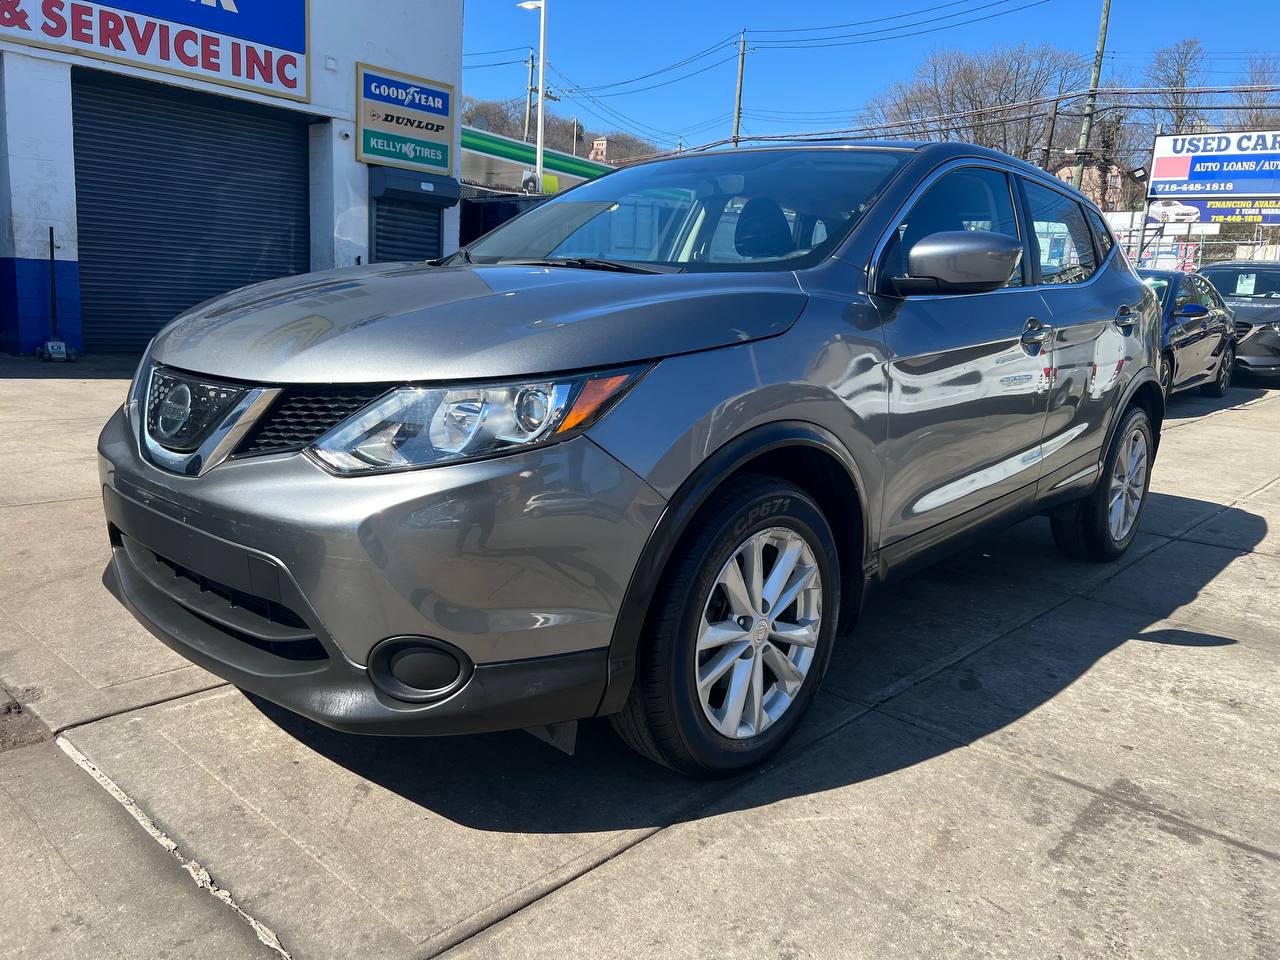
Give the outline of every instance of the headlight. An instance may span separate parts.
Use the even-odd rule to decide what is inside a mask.
[[[154,342],[154,337],[144,352],[129,387],[123,407],[125,415],[133,424],[141,422],[137,412],[143,409],[150,365],[150,352]]]
[[[345,475],[397,471],[487,457],[567,439],[586,430],[641,377],[645,368],[633,368],[584,375],[508,383],[447,388],[403,387],[395,390],[321,437],[309,449],[309,453],[332,472]]]

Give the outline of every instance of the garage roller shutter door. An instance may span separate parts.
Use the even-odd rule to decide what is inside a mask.
[[[73,110],[82,312],[87,351],[140,351],[164,324],[198,302],[250,283],[309,270],[308,119],[295,113],[90,70],[73,69]]]
[[[371,252],[371,262],[382,262],[435,259],[441,256],[442,209],[439,205],[417,201],[393,195],[384,195],[373,200],[373,248]]]

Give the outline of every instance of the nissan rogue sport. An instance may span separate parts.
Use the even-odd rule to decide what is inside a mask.
[[[849,635],[869,588],[976,534],[1046,513],[1058,546],[1077,559],[1108,562],[1130,547],[1142,515],[1162,417],[1156,304],[1090,202],[1051,176],[996,152],[959,144],[829,143],[687,155],[623,168],[547,201],[443,261],[347,268],[260,284],[197,306],[158,333],[98,445],[112,556],[104,582],[161,641],[238,686],[341,731],[415,736],[536,727],[566,745],[579,719],[608,716],[627,743],[651,759],[694,776],[723,775],[761,762],[792,734],[815,695],[837,639]]]

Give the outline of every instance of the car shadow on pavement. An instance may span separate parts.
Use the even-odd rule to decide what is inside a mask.
[[[1265,382],[1246,381],[1234,384],[1224,397],[1213,397],[1200,394],[1196,389],[1173,394],[1169,399],[1167,415],[1172,418],[1179,419],[1203,416],[1208,413],[1237,408],[1267,396],[1269,391]]]
[[[728,809],[752,807],[794,795],[846,786],[916,764],[997,732],[1053,700],[1115,650],[1131,642],[1212,650],[1232,646],[1233,639],[1162,621],[1194,600],[1234,559],[1264,538],[1265,519],[1230,507],[1241,535],[1236,551],[1141,535],[1130,556],[1110,565],[1076,563],[1056,553],[1044,519],[1028,521],[886,588],[866,607],[858,633],[840,641],[820,697],[793,742],[766,769],[717,783],[693,783],[633,755],[601,720],[581,724],[576,757],[566,756],[522,732],[450,738],[385,738],[340,734],[251,695],[254,705],[285,732],[341,766],[467,828],[507,833],[584,833],[664,826]],[[873,706],[892,714],[902,701],[925,693],[923,725],[932,716],[949,717],[946,735],[872,737],[852,750],[847,741],[866,734],[857,717]],[[1151,499],[1172,510],[1203,511],[1210,504],[1154,493]],[[1155,554],[1171,545],[1194,549],[1196,561],[1170,565]],[[1121,597],[1112,603],[1089,598],[1118,576],[1125,576]],[[802,753],[821,762],[787,763]]]

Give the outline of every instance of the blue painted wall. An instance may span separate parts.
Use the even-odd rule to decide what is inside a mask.
[[[0,257],[0,348],[11,354],[30,354],[49,337],[52,317],[49,260]],[[58,335],[77,351],[83,351],[79,265],[77,261],[62,260],[56,262]]]

